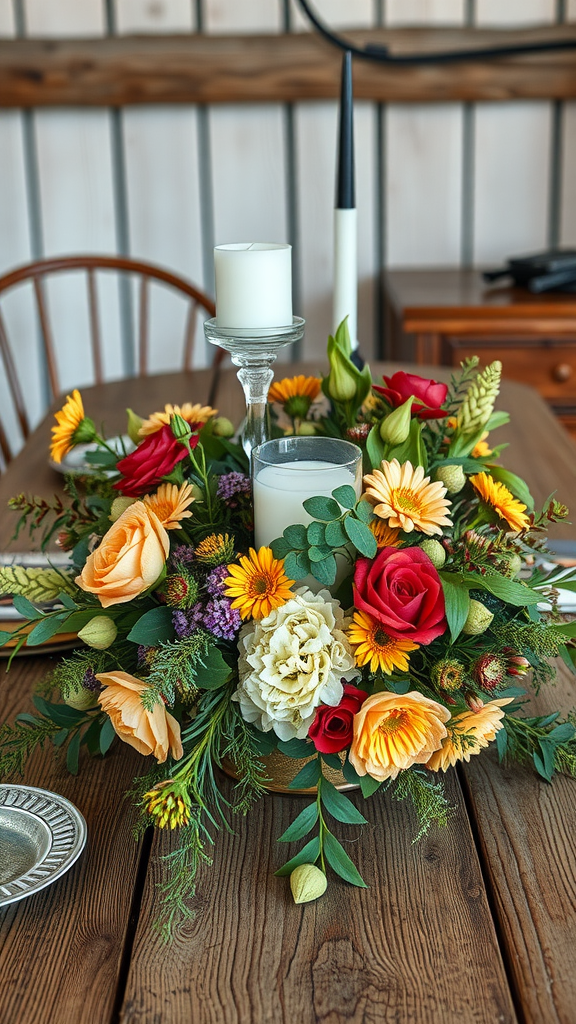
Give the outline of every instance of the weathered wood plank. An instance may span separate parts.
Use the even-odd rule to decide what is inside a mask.
[[[304,805],[303,799],[268,795],[243,819],[236,820],[236,836],[218,835],[213,866],[203,868],[199,879],[196,918],[179,929],[168,956],[150,928],[158,912],[153,889],[160,876],[157,861],[148,877],[120,1024],[144,1024],[156,1018],[166,1024],[192,1019],[196,1024],[307,1024],[358,1024],[417,1020],[419,1024],[516,1021],[460,791],[453,777],[449,785],[449,797],[458,806],[447,828],[412,846],[414,820],[410,810],[382,794],[369,802],[357,801],[370,821],[359,840],[351,835],[353,853],[370,888],[357,890],[331,876],[329,891],[318,903],[294,906],[286,879],[275,878],[273,872],[295,848],[280,848],[275,840]],[[160,839],[155,848],[156,855],[167,852],[169,840]]]
[[[105,759],[82,759],[81,773],[75,780],[55,758],[52,744],[32,758],[24,780],[29,784],[57,792],[69,798],[85,816],[88,827],[88,846],[71,870],[45,890],[0,911],[0,1019],[3,1024],[51,1024],[55,1021],[91,1024],[109,1022],[114,1005],[141,847],[132,837],[130,810],[123,798],[143,760],[126,745],[117,744]],[[0,721],[12,720],[19,711],[33,710],[29,697],[30,689],[50,670],[51,659],[35,656],[14,661],[9,677],[4,674],[5,661],[0,666]]]
[[[539,780],[530,768],[499,768],[494,755],[471,758],[464,772],[471,808],[476,820],[483,858],[485,877],[489,882],[509,971],[525,1020],[533,1024],[572,1024],[576,1003],[576,881],[574,869],[576,862],[576,780],[556,776],[552,785]],[[543,692],[532,704],[534,714],[543,714],[562,707],[565,712],[574,707],[576,700],[576,681],[564,666],[559,665],[557,686]]]
[[[235,36],[202,35],[119,37],[85,40],[14,40],[0,42],[0,105],[21,107],[63,105],[117,106],[147,103],[210,103],[290,101],[337,98],[340,79],[340,52],[315,35],[298,32],[290,35]],[[499,100],[527,98],[570,98],[576,96],[576,65],[573,51],[465,62],[411,66],[379,66],[369,61],[356,61],[355,94],[357,99],[405,102],[434,102],[452,100]],[[399,53],[576,38],[576,28],[572,25],[517,30],[425,29],[364,29],[347,33],[356,43],[377,42]]]

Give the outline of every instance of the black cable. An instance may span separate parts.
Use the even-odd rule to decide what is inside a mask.
[[[400,54],[396,55],[390,53],[387,47],[376,44],[368,44],[364,47],[360,47],[333,31],[320,19],[307,0],[297,0],[303,11],[319,34],[332,44],[345,51],[350,51],[354,56],[387,64],[410,65],[456,62],[466,60],[479,60],[572,49],[576,49],[576,39],[490,47],[467,50],[460,50],[429,53]]]

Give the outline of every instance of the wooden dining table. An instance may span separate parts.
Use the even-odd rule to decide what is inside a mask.
[[[362,891],[332,875],[327,893],[315,903],[294,905],[287,880],[273,873],[297,847],[276,844],[278,838],[305,803],[302,797],[267,794],[246,817],[233,819],[234,832],[216,835],[212,864],[200,867],[192,918],[180,924],[168,946],[153,927],[159,911],[157,885],[170,869],[161,859],[174,848],[174,836],[149,830],[138,841],[133,834],[134,812],[124,794],[147,763],[131,748],[117,741],[105,758],[82,758],[78,777],[70,776],[49,743],[29,760],[24,782],[63,794],[79,808],[88,824],[88,844],[78,862],[54,884],[0,912],[0,1024],[375,1024],[573,1024],[576,1020],[576,780],[558,776],[550,786],[528,767],[500,766],[493,748],[446,773],[446,788],[452,807],[448,823],[415,843],[416,821],[411,807],[380,791],[366,803],[352,795],[370,822],[360,830],[343,826],[339,833],[369,886]],[[553,493],[576,511],[576,449],[539,396],[525,385],[506,383],[497,407],[509,410],[512,423],[498,431],[498,440],[510,442],[502,462],[528,480],[538,503]],[[207,371],[106,384],[82,390],[86,411],[111,434],[122,430],[127,405],[144,415],[168,402],[206,401],[211,375]],[[46,418],[0,480],[0,549],[8,549],[16,517],[5,510],[8,496],[21,491],[49,496],[63,481],[47,464],[50,417]],[[31,708],[31,693],[52,668],[58,655],[41,653],[15,658],[9,673],[0,675],[0,722]],[[556,683],[533,700],[535,713],[576,706],[575,678],[560,664]],[[217,405],[222,413],[238,421],[243,398],[232,371],[223,371],[218,382]],[[553,529],[554,537],[576,541],[576,524]],[[223,782],[228,794],[235,783]]]

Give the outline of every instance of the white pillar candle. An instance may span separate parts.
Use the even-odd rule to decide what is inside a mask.
[[[294,524],[309,524],[312,520],[303,507],[303,501],[312,496],[331,497],[333,489],[346,484],[353,486],[359,499],[361,491],[361,474],[355,472],[355,465],[339,465],[324,461],[303,460],[265,466],[258,471],[253,482],[255,537],[256,548],[269,545],[275,539],[281,537],[287,526]]]
[[[215,267],[216,325],[221,328],[262,329],[289,326],[293,320],[292,305],[291,246],[287,244],[265,243],[236,243],[217,246],[214,251]]]
[[[353,349],[358,348],[357,331],[357,296],[358,280],[357,257],[357,212],[356,208],[342,209],[337,208],[334,212],[334,282],[333,305],[333,327],[334,333],[342,320],[348,315],[348,327]]]

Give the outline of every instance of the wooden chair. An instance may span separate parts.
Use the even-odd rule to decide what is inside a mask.
[[[149,299],[151,282],[156,282],[184,295],[190,301],[184,336],[182,366],[185,371],[191,369],[198,310],[202,309],[212,318],[215,314],[215,306],[212,300],[184,278],[152,264],[127,258],[95,255],[79,256],[49,258],[27,264],[0,276],[0,300],[5,292],[27,282],[32,283],[51,396],[55,399],[61,392],[57,360],[57,348],[54,341],[44,283],[48,276],[68,271],[85,271],[90,330],[90,340],[96,384],[103,382],[103,361],[97,281],[98,271],[114,271],[138,280],[137,376],[146,376],[149,370]],[[3,367],[17,420],[24,439],[29,436],[30,428],[22,386],[19,380],[0,304],[0,367]],[[5,462],[11,461],[12,453],[5,429],[0,420],[0,450]],[[218,369],[224,356],[223,350],[217,349],[213,363],[214,377],[211,391],[215,390]]]

